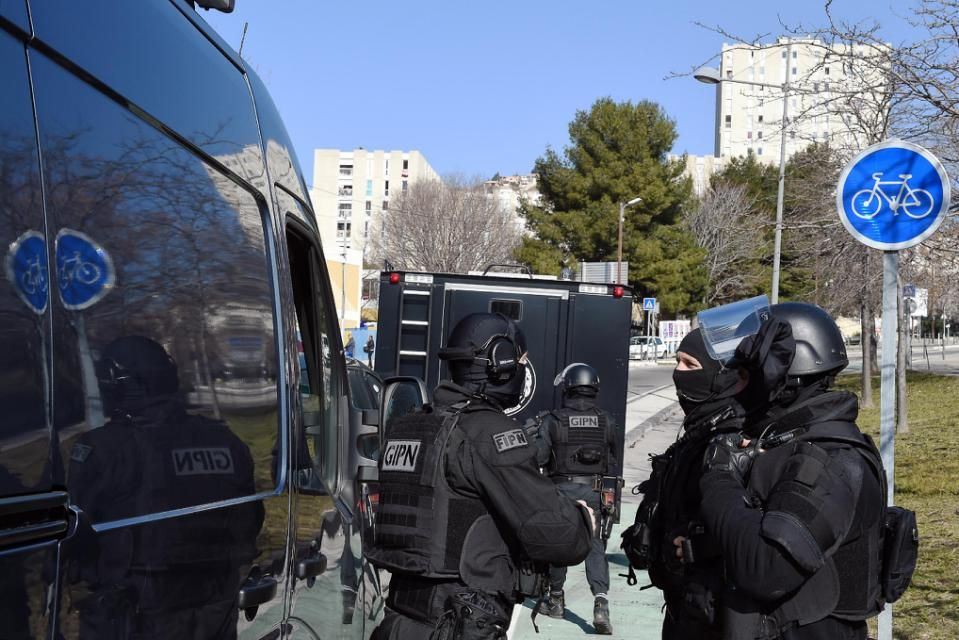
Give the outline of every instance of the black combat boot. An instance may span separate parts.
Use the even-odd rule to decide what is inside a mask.
[[[612,628],[610,620],[608,601],[606,597],[595,597],[594,608],[594,618],[593,625],[596,634],[605,635],[612,635]]]
[[[540,613],[550,617],[562,619],[565,613],[564,590],[553,591],[555,590],[550,590],[548,598],[540,605]]]

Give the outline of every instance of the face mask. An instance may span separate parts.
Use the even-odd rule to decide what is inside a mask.
[[[702,365],[702,369],[688,370],[674,370],[673,378],[681,408],[688,414],[700,405],[722,398],[733,397],[740,380],[739,372],[735,369],[723,368],[721,364],[709,356],[700,331],[696,329],[686,336],[680,344],[677,350],[696,358]]]

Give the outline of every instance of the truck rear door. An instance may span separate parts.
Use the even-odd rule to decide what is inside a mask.
[[[525,335],[529,354],[523,395],[518,405],[506,412],[521,421],[536,414],[538,408],[554,406],[555,398],[552,382],[555,375],[564,365],[565,343],[558,338],[566,332],[566,311],[569,295],[567,290],[472,283],[447,282],[445,286],[445,298],[442,344],[445,344],[451,328],[460,320],[471,313],[486,312],[500,313],[517,322]],[[430,374],[431,385],[446,377],[445,366],[437,362]]]

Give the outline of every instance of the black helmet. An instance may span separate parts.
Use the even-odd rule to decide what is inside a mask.
[[[562,385],[564,395],[570,395],[573,390],[585,391],[595,396],[599,391],[600,385],[600,380],[597,371],[589,365],[584,363],[572,363],[556,376],[554,380],[554,386],[558,386]]]
[[[815,304],[796,302],[788,302],[772,305],[771,310],[773,316],[789,323],[796,343],[795,356],[788,370],[789,377],[813,377],[818,378],[824,375],[837,374],[849,364],[841,331],[828,312]]]
[[[446,346],[439,351],[440,359],[448,361],[453,382],[475,392],[493,398],[504,408],[510,408],[517,404],[521,397],[525,380],[526,341],[522,332],[514,322],[501,314],[485,313],[474,313],[465,317],[454,326],[449,336]]]
[[[178,391],[179,385],[177,367],[174,361],[160,344],[144,336],[126,336],[114,340],[104,349],[96,366],[98,380],[107,415],[125,414],[136,415],[149,406],[168,399]]]

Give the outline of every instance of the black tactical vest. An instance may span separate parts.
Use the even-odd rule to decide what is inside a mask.
[[[557,421],[555,432],[551,434],[554,463],[551,473],[559,475],[601,475],[607,472],[609,454],[608,435],[608,419],[603,411],[596,408],[580,411],[568,407],[552,412]]]
[[[857,511],[852,530],[845,535],[836,550],[802,587],[769,616],[782,628],[790,624],[809,624],[827,616],[854,621],[864,620],[877,614],[882,608],[880,581],[882,533],[881,508],[878,514],[869,512],[868,496],[862,484],[854,507]],[[875,446],[866,437],[856,438],[847,435],[821,438],[807,434],[768,451],[758,458],[750,473],[749,491],[765,508],[767,495],[787,476],[799,477],[800,481],[790,478],[785,479],[797,485],[795,498],[813,505],[819,497],[827,500],[831,477],[840,471],[834,467],[840,466],[830,455],[830,450],[843,449],[863,458],[860,468],[845,471],[851,473],[875,474],[877,468],[867,456],[873,455],[879,460]],[[822,510],[805,521],[813,537],[823,546],[829,545],[830,536],[828,510]],[[805,487],[801,480],[803,474],[810,477],[810,485]],[[820,476],[811,478],[818,469]]]
[[[438,579],[459,577],[460,558],[466,536],[474,522],[488,513],[482,501],[454,493],[447,482],[445,471],[445,452],[464,436],[456,427],[466,402],[443,411],[414,413],[392,421],[385,435],[379,467],[380,496],[374,522],[373,544],[368,556],[375,566],[420,577]],[[491,408],[477,407],[473,410],[495,410]]]

